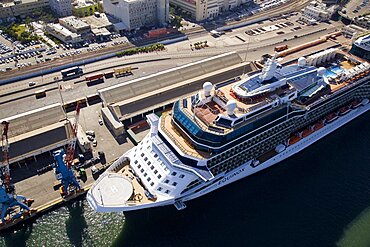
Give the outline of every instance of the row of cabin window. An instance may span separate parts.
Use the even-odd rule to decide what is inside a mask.
[[[140,171],[140,172],[144,172],[144,168],[142,168],[141,167],[141,164],[138,164],[138,162],[136,159],[134,162],[137,166],[139,170],[140,168],[142,169]],[[177,175],[177,171],[176,173],[175,171],[171,173],[172,176],[176,176]],[[185,176],[184,174],[180,174],[179,177],[180,178],[184,178]],[[158,179],[160,179],[162,177],[161,174],[158,174]],[[150,168],[152,170],[154,169],[154,165],[151,165]],[[159,172],[156,170],[154,170],[154,174],[156,174]],[[152,163],[149,161],[147,162],[148,166]],[[144,173],[144,177],[148,174],[146,173]],[[174,186],[176,186],[175,184]],[[149,183],[149,180],[148,181]]]
[[[157,191],[162,191],[164,189],[162,187],[158,187]],[[168,190],[166,190],[165,193],[168,194],[171,192]]]

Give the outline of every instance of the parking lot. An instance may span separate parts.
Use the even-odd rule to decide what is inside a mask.
[[[187,41],[182,41],[189,44],[181,47],[189,49],[189,45],[198,42],[202,42],[206,40],[209,47],[208,49],[215,47],[226,47],[245,44],[250,48],[256,46],[257,43],[261,44],[276,41],[280,39],[280,41],[288,40],[294,38],[295,36],[299,37],[303,35],[308,35],[315,32],[326,29],[330,29],[339,30],[342,24],[338,22],[328,23],[323,22],[313,25],[309,25],[299,20],[300,15],[302,14],[295,12],[280,18],[272,18],[269,20],[261,21],[257,23],[234,29],[230,31],[224,32],[220,35],[209,35],[200,37],[194,36]],[[169,46],[166,48],[170,49]]]
[[[342,12],[349,16],[351,18],[357,17],[366,14],[368,14],[370,9],[370,0],[351,0],[346,4],[345,8],[343,8]]]
[[[48,62],[48,61],[55,60],[66,57],[72,57],[82,53],[95,52],[108,47],[116,47],[114,46],[129,44],[129,40],[125,37],[118,34],[112,34],[109,41],[102,43],[94,43],[87,41],[81,45],[63,44],[55,45],[54,47],[50,47],[39,41],[33,41],[29,43],[22,44],[3,34],[0,39],[0,72],[8,71],[14,69],[21,69],[36,64]],[[13,45],[9,47],[9,45],[12,41]],[[4,43],[8,40],[8,45]],[[1,52],[2,48],[4,53]],[[4,49],[2,47],[3,44]]]

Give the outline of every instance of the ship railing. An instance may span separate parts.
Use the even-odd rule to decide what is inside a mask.
[[[333,96],[334,95],[341,93],[346,90],[355,86],[358,85],[359,81],[365,80],[366,76],[362,78],[357,81],[356,81],[353,83],[348,83],[348,84],[333,92]],[[310,105],[308,106],[313,107],[319,104],[327,98],[320,98],[320,99],[314,102]]]

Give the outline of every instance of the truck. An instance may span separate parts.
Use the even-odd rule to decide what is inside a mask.
[[[225,34],[225,32],[223,31],[211,30],[210,32],[212,36],[216,38],[220,37],[220,36]]]
[[[283,51],[287,49],[288,49],[288,45],[279,45],[281,46],[276,46],[274,50],[277,52]]]

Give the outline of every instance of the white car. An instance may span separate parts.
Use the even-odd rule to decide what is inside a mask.
[[[36,85],[36,82],[32,81],[31,81],[27,84],[31,87]]]
[[[96,147],[97,145],[97,140],[95,138],[92,143],[93,147]]]

